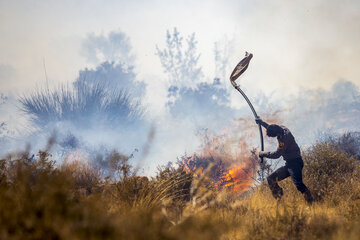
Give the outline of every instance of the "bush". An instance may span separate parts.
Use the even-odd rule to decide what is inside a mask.
[[[339,136],[329,136],[325,141],[332,145],[335,149],[342,151],[346,153],[358,160],[360,160],[360,155],[359,157],[360,151],[360,136],[358,132],[349,132]]]
[[[322,142],[314,145],[304,153],[304,180],[320,200],[309,207],[289,179],[280,183],[286,190],[281,202],[273,198],[267,185],[263,183],[241,195],[230,194],[226,191],[218,192],[209,187],[207,174],[210,168],[204,171],[196,177],[187,173],[181,168],[161,168],[155,177],[150,179],[138,175],[129,162],[130,157],[114,152],[108,156],[107,160],[114,173],[112,177],[104,178],[94,169],[87,165],[76,164],[58,167],[46,151],[40,151],[36,157],[30,158],[26,152],[8,156],[0,161],[0,239],[166,239],[172,240],[193,239],[228,239],[358,239],[360,216],[360,173],[356,160],[347,153],[336,148],[332,143]]]
[[[0,239],[93,239],[97,238],[110,239],[114,237],[116,232],[112,219],[106,214],[100,214],[102,206],[95,201],[91,201],[79,198],[72,176],[66,171],[62,171],[54,167],[54,162],[49,160],[49,155],[44,152],[40,152],[36,159],[30,158],[26,155],[12,156],[1,160],[0,206]]]
[[[335,198],[345,197],[345,194],[348,198],[359,194],[354,191],[353,185],[354,181],[359,181],[359,170],[357,162],[355,158],[347,153],[335,147],[333,143],[323,142],[321,143],[317,143],[303,153],[304,163],[304,170],[303,172],[306,184],[313,191],[313,195],[318,199],[331,198],[335,201]]]
[[[70,174],[74,181],[74,185],[76,189],[83,190],[88,194],[92,193],[95,188],[97,188],[97,187],[99,183],[102,178],[102,175],[99,168],[93,167],[88,164],[89,163],[84,163],[80,161],[74,161],[74,162],[62,165],[61,170]]]
[[[48,90],[35,92],[28,96],[25,96],[20,99],[23,111],[31,116],[34,123],[39,126],[43,127],[52,122],[67,121],[72,123],[76,126],[87,127],[90,125],[103,123],[108,124],[133,124],[135,120],[140,120],[143,113],[138,103],[132,103],[128,94],[123,91],[109,90],[104,83],[88,84],[82,82],[78,82],[74,87],[61,86],[53,91]]]

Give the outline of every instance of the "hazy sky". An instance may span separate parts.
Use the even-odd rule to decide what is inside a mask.
[[[251,98],[260,92],[270,95],[274,93],[275,99],[288,99],[291,93],[301,98],[303,90],[323,88],[334,92],[333,83],[341,79],[351,82],[360,87],[360,0],[323,0],[301,1],[275,0],[221,0],[176,1],[162,0],[150,1],[96,0],[72,1],[36,0],[30,1],[0,0],[0,93],[26,94],[45,83],[45,67],[49,83],[54,86],[60,83],[69,83],[75,80],[81,70],[87,67],[94,68],[97,63],[91,60],[84,52],[84,44],[89,42],[89,36],[106,36],[113,32],[123,32],[132,51],[124,53],[131,55],[131,64],[135,65],[136,79],[147,83],[147,93],[145,101],[153,113],[162,113],[165,105],[167,90],[166,76],[156,55],[156,44],[161,49],[165,47],[166,31],[175,28],[185,37],[195,32],[198,50],[201,55],[199,64],[202,68],[204,75],[203,81],[211,81],[215,76],[214,43],[227,47],[222,54],[229,61],[224,73],[227,78],[236,64],[244,55],[245,50],[254,53],[254,58],[241,83]],[[159,149],[163,149],[163,158],[173,159],[184,151],[194,146],[187,147],[189,133],[179,128],[171,135],[168,130],[173,127],[173,122],[168,122],[168,127],[157,131],[163,131],[165,141],[171,140],[169,149],[159,143]],[[231,91],[232,106],[245,103],[236,91]],[[231,88],[226,78],[221,83]],[[165,149],[177,150],[170,154]]]
[[[81,54],[81,45],[89,33],[106,34],[111,31],[120,30],[129,37],[136,59],[136,69],[139,78],[153,83],[155,76],[163,76],[158,58],[155,54],[155,45],[164,46],[166,30],[175,27],[185,36],[195,31],[201,56],[200,62],[208,76],[212,76],[214,69],[213,56],[214,42],[225,41],[231,46],[229,71],[243,55],[246,50],[254,53],[253,63],[247,75],[252,87],[268,92],[273,90],[288,91],[296,91],[300,86],[311,87],[327,87],[340,78],[359,83],[360,64],[360,2],[355,0],[336,1],[332,0],[300,1],[267,1],[263,0],[247,1],[213,1],[209,0],[189,1],[100,1],[96,0],[78,1],[32,1],[0,0],[0,88],[4,90],[15,87],[26,88],[44,80],[44,71],[43,60],[45,59],[47,73],[50,80],[56,82],[66,82],[75,80],[79,70],[91,65]]]

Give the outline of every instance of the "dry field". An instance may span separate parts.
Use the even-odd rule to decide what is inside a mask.
[[[254,185],[241,194],[234,194],[231,189],[218,191],[213,185],[205,169],[201,175],[195,176],[180,167],[159,169],[157,176],[150,179],[138,176],[129,163],[129,157],[114,152],[111,157],[113,170],[112,177],[105,178],[100,170],[78,162],[56,167],[46,151],[41,152],[34,158],[30,158],[26,152],[11,154],[0,161],[0,239],[125,239],[129,240],[142,239],[222,239],[226,240],[235,239],[360,239],[360,170],[357,156],[346,150],[341,149],[336,143],[320,142],[304,151],[304,180],[314,194],[317,200],[313,205],[308,206],[289,180],[281,182],[285,195],[279,202],[274,200],[265,182]]]

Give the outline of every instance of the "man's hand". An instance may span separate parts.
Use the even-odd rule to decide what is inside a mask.
[[[266,154],[267,153],[263,151],[259,151],[259,157],[261,158],[265,156]]]
[[[258,116],[255,120],[256,124],[260,124],[260,126],[263,122],[261,118],[259,117]]]

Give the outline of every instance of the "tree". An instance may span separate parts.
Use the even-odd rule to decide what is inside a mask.
[[[161,64],[164,70],[168,75],[169,80],[171,85],[182,86],[183,83],[186,86],[194,86],[195,81],[199,81],[203,75],[201,67],[198,66],[198,61],[201,55],[197,53],[197,47],[196,49],[197,42],[195,39],[195,33],[193,33],[187,37],[186,42],[186,46],[184,46],[183,41],[183,37],[181,37],[179,33],[175,27],[172,34],[168,29],[166,36],[166,47],[162,50],[156,45],[156,54],[159,56]]]

